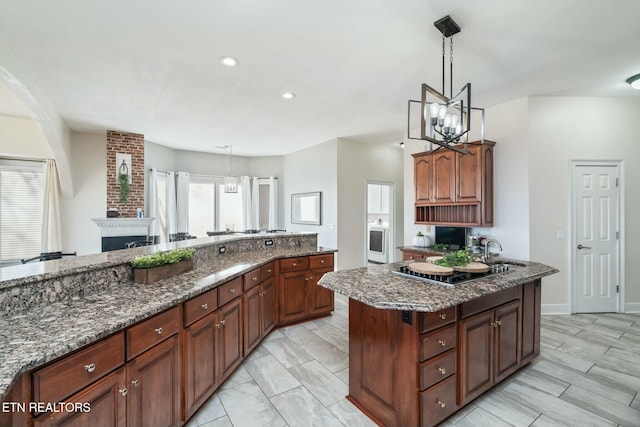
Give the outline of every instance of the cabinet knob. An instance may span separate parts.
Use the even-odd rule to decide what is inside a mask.
[[[323,260],[322,258],[320,261],[321,264],[324,264],[325,262],[324,258]]]
[[[438,342],[440,345],[444,347],[446,345],[446,341],[441,339],[439,339]]]
[[[208,304],[206,303],[201,305],[202,309],[207,310],[208,308]]]
[[[226,322],[226,320],[222,319],[224,320],[222,320],[215,326],[219,329],[225,326]]]
[[[297,267],[297,262],[296,264],[295,262],[291,265],[295,267],[296,265]]]
[[[442,313],[438,315],[440,316],[439,317],[443,320],[447,319],[446,318],[446,313]]]
[[[438,367],[438,371],[443,375],[445,375],[447,371],[446,368],[440,367]]]
[[[119,392],[123,397],[127,395],[128,394],[128,390],[126,387],[122,389],[117,390],[119,391]]]
[[[138,387],[140,383],[140,380],[138,379],[134,379],[136,380],[132,380],[131,382],[134,387]]]
[[[228,291],[233,294],[237,291],[235,290],[237,289],[233,288]]]
[[[494,328],[498,328],[497,327],[502,325],[501,320],[497,320],[499,321],[492,322],[491,324]]]
[[[84,366],[85,370],[90,373],[94,371],[96,367],[97,366],[93,363]]]
[[[437,403],[441,408],[445,408],[446,404],[447,403],[443,402],[439,399],[437,399]]]
[[[268,273],[272,273],[272,269],[268,269],[267,272]]]
[[[309,277],[305,277],[305,281],[308,281],[309,279]]]
[[[156,328],[155,331],[158,335],[161,335],[163,333],[163,329],[161,326],[160,328]]]

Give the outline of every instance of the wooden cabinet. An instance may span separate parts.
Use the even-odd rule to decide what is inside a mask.
[[[330,314],[334,307],[334,296],[333,291],[317,285],[322,275],[333,270],[333,254],[329,254],[298,258],[280,260],[280,272],[278,284],[278,324],[284,324],[296,322],[306,319]]]
[[[414,154],[415,222],[421,224],[428,224],[468,226],[493,226],[493,150],[494,142],[486,141],[483,145],[478,142],[468,143],[468,155],[441,148],[434,151]]]
[[[412,251],[410,250],[402,249],[403,262],[404,261],[411,260],[422,261],[426,260],[427,257],[436,256],[440,254],[425,252]]]
[[[522,307],[522,329],[521,364],[527,363],[540,354],[541,299],[541,279],[523,284]]]
[[[275,288],[273,276],[273,262],[266,267],[259,268],[245,275],[245,291],[243,295],[244,335],[244,356],[248,355],[273,328],[275,325]]]
[[[459,373],[461,377],[461,403],[469,402],[518,369],[520,365],[521,315],[521,300],[516,300],[500,306],[492,310],[487,310],[459,321],[460,346],[459,350],[460,354]]]

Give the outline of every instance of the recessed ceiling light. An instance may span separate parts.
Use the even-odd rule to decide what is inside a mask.
[[[235,58],[227,56],[223,57],[222,57],[219,59],[222,64],[229,67],[233,67],[237,65],[239,63],[238,62]]]
[[[637,74],[627,79],[626,82],[631,85],[634,89],[640,90],[640,74]]]
[[[291,92],[286,92],[282,94],[282,96],[283,98],[288,100],[292,99],[296,97],[295,93]]]

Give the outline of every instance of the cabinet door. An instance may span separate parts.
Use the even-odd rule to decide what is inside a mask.
[[[301,320],[305,318],[307,313],[306,309],[307,305],[306,300],[308,276],[308,271],[304,271],[284,273],[280,274],[279,285],[279,323],[288,323]]]
[[[427,153],[414,157],[414,177],[415,199],[415,203],[430,203],[433,199],[433,158],[431,153]]]
[[[493,310],[489,310],[470,317],[459,322],[459,332],[460,364],[459,368],[461,389],[461,405],[465,404],[481,394],[493,385],[494,371],[494,329]]]
[[[443,149],[436,151],[433,155],[433,201],[436,203],[451,203],[455,202],[455,152]]]
[[[127,364],[128,382],[127,423],[129,427],[135,427],[156,426],[161,427],[178,426],[180,422],[180,383],[179,342],[178,335],[174,335],[136,357]]]
[[[535,356],[539,355],[540,349],[540,304],[541,292],[540,279],[523,285],[522,310],[522,333],[521,356],[521,364],[530,362]]]
[[[244,310],[243,309],[244,319],[244,354],[247,355],[260,341],[262,337],[263,326],[262,323],[262,286],[258,286],[252,288],[243,294]]]
[[[125,376],[125,368],[123,367],[97,381],[80,392],[64,400],[66,403],[89,404],[89,410],[84,412],[60,412],[42,415],[34,419],[34,427],[79,427],[90,426],[125,427],[126,403],[126,397],[119,391],[126,387]]]
[[[184,373],[184,398],[185,402],[184,419],[189,418],[210,396],[218,386],[216,367],[217,346],[216,335],[216,315],[212,313],[204,318],[194,323],[184,330],[184,345],[183,349]]]
[[[520,366],[520,350],[521,340],[520,329],[521,325],[520,306],[520,299],[499,307],[495,311],[495,320],[496,336],[495,381],[498,382],[515,371]]]
[[[243,350],[242,309],[241,299],[237,299],[227,304],[217,311],[218,323],[217,322],[218,336],[218,347],[219,351],[218,360],[219,376],[220,382],[224,381],[242,361],[243,357]]]
[[[456,197],[458,202],[482,202],[482,177],[481,146],[475,145],[469,145],[467,154],[456,153],[457,180],[456,185]]]
[[[333,271],[333,267],[328,269],[318,269],[309,271],[308,282],[308,293],[310,300],[309,315],[318,315],[331,313],[334,309],[334,292],[331,290],[318,285],[318,282],[325,273]]]
[[[262,305],[262,337],[266,336],[275,326],[275,285],[273,277],[271,277],[263,282],[261,295],[262,295],[261,301]]]

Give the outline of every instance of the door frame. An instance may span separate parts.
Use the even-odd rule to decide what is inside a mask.
[[[617,312],[621,314],[625,312],[625,268],[625,206],[624,193],[625,185],[624,160],[570,160],[570,216],[569,221],[570,233],[570,290],[569,294],[570,306],[570,313],[576,314],[576,294],[577,290],[576,279],[577,275],[576,270],[577,254],[576,215],[577,209],[575,200],[576,194],[575,172],[579,166],[593,166],[616,167],[618,171],[619,182],[617,187],[618,195],[618,225],[619,237],[617,240],[619,259],[617,265],[620,291],[617,294]]]
[[[371,184],[385,185],[390,187],[389,204],[390,202],[389,222],[388,241],[387,248],[389,252],[388,263],[392,263],[396,261],[395,231],[396,225],[396,186],[395,182],[370,179],[365,179],[364,190],[364,212],[363,214],[365,219],[364,224],[364,250],[363,254],[364,258],[364,266],[367,266],[368,260],[368,226],[367,222],[368,212],[368,185]]]

